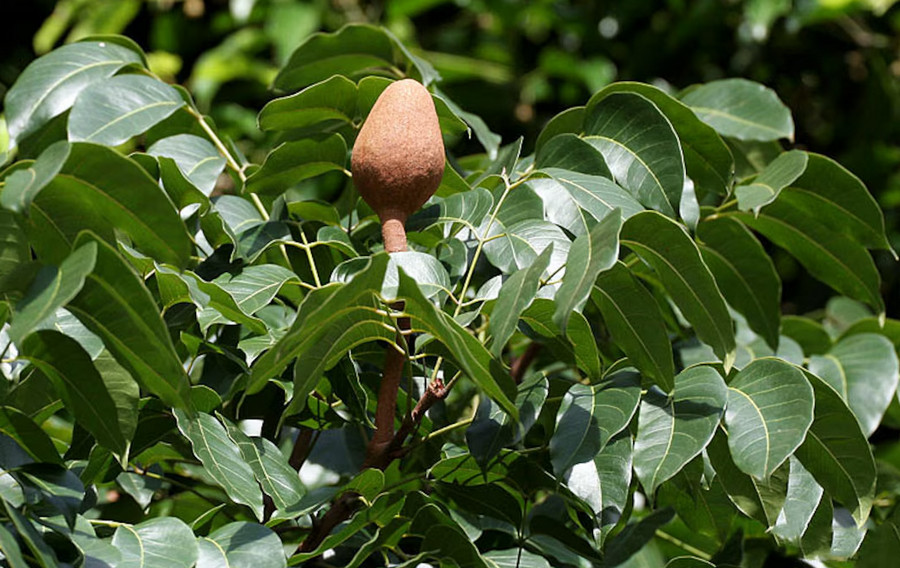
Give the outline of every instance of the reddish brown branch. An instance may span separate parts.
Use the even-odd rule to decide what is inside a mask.
[[[360,508],[362,501],[357,493],[351,492],[346,492],[337,500],[323,517],[314,522],[311,531],[297,549],[297,553],[303,553],[315,551],[337,525],[349,518]]]
[[[541,348],[541,343],[531,342],[521,356],[512,361],[510,370],[510,374],[516,384],[520,384],[523,378],[525,372],[532,362]]]
[[[294,470],[299,471],[309,454],[313,432],[311,428],[301,428],[294,443],[291,455],[288,461],[289,464]]]
[[[412,411],[405,419],[395,434],[393,429],[397,395],[405,357],[394,349],[388,348],[376,412],[376,431],[367,448],[367,456],[362,469],[375,468],[384,470],[396,459],[400,458],[404,453],[402,445],[406,438],[415,431],[427,411],[437,402],[445,398],[450,393],[441,379],[436,379],[430,383]],[[358,510],[360,501],[355,493],[345,493],[332,506],[321,519],[314,523],[313,528],[298,548],[298,552],[309,552],[315,550],[337,525],[348,519]],[[399,320],[401,329],[409,329],[409,321],[404,319]],[[391,408],[390,416],[384,409]],[[394,358],[395,352],[400,357]],[[385,385],[390,380],[386,391]]]

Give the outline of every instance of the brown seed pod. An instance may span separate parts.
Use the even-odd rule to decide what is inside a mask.
[[[437,116],[431,96],[426,88],[413,79],[405,79],[389,85],[378,98],[360,131],[354,146],[351,165],[354,182],[362,197],[381,218],[385,250],[391,253],[406,250],[405,222],[409,215],[422,206],[440,185],[445,163],[444,148]]]

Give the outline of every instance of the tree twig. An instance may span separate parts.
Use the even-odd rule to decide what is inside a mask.
[[[541,344],[536,342],[531,342],[523,353],[523,354],[514,360],[511,365],[510,374],[516,385],[521,383],[525,372],[532,362],[541,348]]]

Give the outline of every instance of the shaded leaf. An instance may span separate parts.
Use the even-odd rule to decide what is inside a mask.
[[[594,289],[593,295],[615,345],[624,351],[630,362],[644,375],[650,378],[665,392],[671,392],[674,386],[674,362],[671,346],[660,308],[652,294],[635,278],[624,264],[616,263],[611,269],[600,274]]]
[[[570,314],[581,307],[587,299],[599,274],[613,266],[617,262],[619,251],[619,233],[622,227],[622,219],[620,210],[614,210],[591,229],[590,233],[578,237],[572,244],[566,259],[566,271],[561,285],[554,298],[557,304],[553,319],[562,332],[565,332]]]
[[[160,397],[166,404],[179,408],[191,408],[189,393],[190,383],[160,314],[150,293],[132,267],[110,246],[86,232],[75,241],[76,248],[91,242],[97,242],[97,258],[94,270],[86,279],[82,289],[66,306],[89,330],[98,335],[115,358],[144,388]]]
[[[49,378],[62,398],[68,410],[72,412],[78,424],[90,432],[101,445],[116,453],[124,460],[130,441],[120,427],[117,407],[104,382],[88,355],[76,341],[56,331],[42,330],[31,335],[21,346],[22,356],[29,360]]]
[[[541,374],[536,374],[519,384],[515,404],[519,413],[519,421],[514,421],[488,398],[482,399],[472,423],[466,430],[466,441],[472,455],[481,467],[486,467],[503,448],[520,442],[536,421],[549,391],[548,379]]]
[[[304,180],[330,171],[343,170],[347,155],[347,148],[344,139],[336,133],[321,139],[309,139],[287,142],[279,146],[270,152],[262,166],[247,179],[246,186],[247,191],[268,195],[279,195]]]
[[[796,456],[817,481],[831,496],[850,510],[858,525],[862,524],[868,517],[874,495],[876,473],[874,460],[866,438],[852,412],[837,392],[821,379],[810,373],[805,373],[815,393],[815,416],[805,441],[796,451]]]
[[[49,262],[59,262],[69,249],[77,234],[83,230],[92,230],[109,243],[116,242],[115,231],[123,231],[130,237],[139,250],[161,261],[180,266],[187,264],[193,251],[191,239],[177,212],[161,188],[137,163],[105,146],[84,142],[69,143],[69,155],[58,174],[37,193],[36,187],[29,211],[27,230],[33,246],[41,258]]]
[[[82,287],[87,276],[93,271],[97,255],[97,246],[93,243],[87,243],[70,254],[58,267],[48,266],[43,268],[35,278],[26,295],[16,306],[16,314],[8,332],[11,340],[19,344],[35,328],[78,294]]]
[[[780,198],[763,209],[757,217],[747,214],[739,214],[740,220],[792,254],[813,276],[843,294],[866,303],[878,311],[883,310],[883,302],[880,296],[880,278],[870,255],[863,247],[842,234],[834,231],[824,225],[814,216],[808,214],[785,199],[787,192],[782,192]]]
[[[263,500],[252,469],[244,460],[238,446],[229,437],[221,423],[209,414],[201,413],[190,416],[176,408],[175,413],[179,430],[191,443],[194,455],[198,458],[211,478],[222,487],[233,501],[250,507],[257,519],[262,518]]]
[[[504,282],[490,317],[488,331],[493,338],[491,352],[498,357],[515,330],[520,316],[532,301],[538,289],[542,276],[548,265],[552,248],[552,244],[538,256],[533,264],[514,273]]]
[[[634,251],[655,270],[663,284],[682,313],[694,328],[699,339],[712,347],[717,356],[726,361],[732,356],[735,345],[732,321],[720,292],[709,270],[703,262],[698,248],[680,225],[655,212],[644,212],[627,219],[620,236],[621,243]]]
[[[601,451],[608,441],[627,426],[638,407],[640,399],[640,377],[634,372],[624,371],[612,375],[610,379],[596,385],[576,384],[569,388],[557,413],[555,431],[550,440],[550,454],[554,472],[560,477],[573,465],[590,461]]]
[[[697,227],[697,237],[701,242],[700,249],[703,259],[715,278],[717,284],[728,303],[744,316],[751,329],[763,337],[768,345],[774,349],[778,347],[780,316],[781,282],[771,258],[756,238],[738,221],[725,217],[703,220]]]
[[[342,75],[336,75],[310,86],[292,95],[271,100],[263,107],[258,117],[259,126],[262,130],[273,131],[305,128],[327,121],[351,122],[355,118],[357,103],[357,85]]]

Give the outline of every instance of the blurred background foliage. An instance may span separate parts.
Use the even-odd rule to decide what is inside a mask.
[[[592,93],[615,80],[645,81],[675,92],[698,82],[739,75],[771,86],[790,107],[796,122],[796,146],[835,157],[864,181],[885,209],[892,246],[900,249],[900,7],[892,0],[451,0],[32,0],[17,4],[15,21],[6,27],[0,58],[0,97],[31,60],[61,44],[92,34],[123,33],[147,49],[152,69],[163,78],[189,86],[200,104],[255,162],[263,161],[254,148],[264,146],[255,114],[273,96],[269,84],[294,48],[316,31],[333,31],[348,22],[381,23],[431,61],[443,77],[441,88],[462,107],[481,116],[506,143],[524,135],[526,152],[550,117],[568,107],[584,104]],[[784,282],[784,313],[801,313],[824,304],[831,291],[801,274],[802,270],[790,257],[774,255]],[[892,257],[879,255],[889,316],[900,316],[900,281]],[[453,150],[458,155],[478,151],[477,143],[461,140]]]

